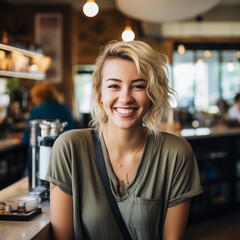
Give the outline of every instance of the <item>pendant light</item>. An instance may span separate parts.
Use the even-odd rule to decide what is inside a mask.
[[[122,37],[123,41],[127,42],[132,41],[135,39],[135,34],[132,29],[131,27],[130,20],[128,19],[126,19],[126,26],[123,32],[122,33]]]
[[[240,51],[237,51],[236,55],[240,60]]]
[[[99,8],[97,4],[96,5],[95,0],[86,0],[88,1],[84,4],[83,9],[84,14],[88,17],[92,17],[96,16],[99,10]]]
[[[206,50],[204,51],[204,55],[206,58],[210,58],[211,56],[211,51],[210,50]]]
[[[235,70],[235,66],[233,62],[228,62],[227,65],[227,71],[229,72],[233,72]]]

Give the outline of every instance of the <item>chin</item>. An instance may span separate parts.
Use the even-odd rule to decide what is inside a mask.
[[[138,122],[139,123],[133,122],[135,123],[115,123],[115,126],[120,129],[127,130],[133,129],[135,128],[139,128],[143,125],[141,124]]]

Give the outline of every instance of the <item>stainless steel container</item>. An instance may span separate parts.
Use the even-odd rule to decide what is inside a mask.
[[[40,119],[30,121],[30,144],[29,148],[30,158],[28,171],[29,173],[29,188],[30,194],[39,196],[40,200],[44,200],[49,199],[49,183],[45,179],[49,162],[52,147],[54,143],[58,136],[62,133],[64,128],[67,124],[66,122],[60,123],[58,119],[48,120]]]

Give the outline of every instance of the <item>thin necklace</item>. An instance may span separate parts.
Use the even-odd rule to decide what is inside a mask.
[[[143,140],[138,148],[132,155],[133,156],[135,156],[140,150],[143,146],[146,140],[146,135],[144,135]],[[113,161],[117,166],[121,168],[123,165],[125,163],[131,160],[131,158],[127,158],[127,159],[120,163],[116,163]],[[118,159],[117,158],[115,154],[114,151],[112,151],[112,150],[109,144],[108,143],[108,147],[110,151],[109,150],[109,154],[111,151],[114,156],[114,159]]]

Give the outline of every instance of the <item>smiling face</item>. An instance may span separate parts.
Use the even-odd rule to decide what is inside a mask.
[[[108,117],[107,125],[110,127],[117,127],[122,129],[126,129],[142,127],[142,120],[144,116],[148,111],[150,107],[150,100],[147,94],[146,89],[147,85],[147,81],[139,76],[137,69],[133,61],[125,60],[118,58],[108,58],[103,65],[102,74],[101,96],[101,100],[104,109]]]

